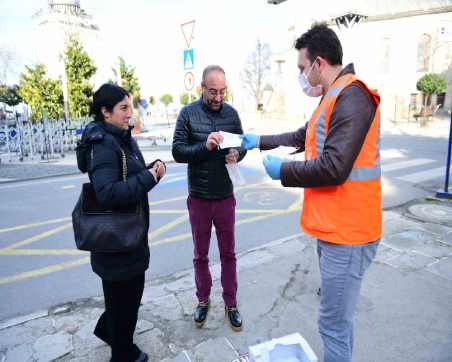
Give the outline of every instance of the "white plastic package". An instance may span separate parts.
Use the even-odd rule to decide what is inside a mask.
[[[249,347],[249,361],[252,362],[318,362],[318,359],[306,340],[298,333],[294,333],[259,344]]]
[[[245,180],[241,172],[237,163],[227,163],[226,166],[227,171],[233,185],[236,186],[244,185],[245,184]]]

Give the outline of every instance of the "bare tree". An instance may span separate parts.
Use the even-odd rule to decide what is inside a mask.
[[[271,53],[269,43],[264,43],[258,38],[254,51],[249,56],[241,75],[243,84],[250,94],[256,101],[256,108],[259,109],[262,102],[264,88],[270,75],[271,63]]]
[[[0,84],[6,84],[7,82],[8,75],[11,74],[13,68],[14,58],[14,53],[8,49],[4,47],[0,47]]]

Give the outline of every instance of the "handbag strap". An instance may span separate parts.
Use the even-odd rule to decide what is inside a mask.
[[[127,162],[126,155],[123,149],[120,146],[120,150],[122,155],[122,169],[123,181],[126,181],[127,179],[127,173],[128,171],[127,166]]]

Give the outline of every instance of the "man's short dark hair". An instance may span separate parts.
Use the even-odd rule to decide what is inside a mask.
[[[299,37],[295,42],[294,47],[298,50],[305,47],[307,50],[307,54],[312,64],[318,56],[319,56],[327,60],[330,65],[342,65],[342,59],[343,53],[341,44],[335,32],[328,27],[326,23],[314,23],[310,29]]]

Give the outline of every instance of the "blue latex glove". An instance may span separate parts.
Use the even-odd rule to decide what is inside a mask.
[[[243,140],[242,141],[241,147],[247,149],[245,150],[250,150],[257,147],[258,136],[254,134],[248,133],[244,133],[246,134],[243,134],[239,137]]]
[[[281,158],[269,155],[267,155],[263,157],[263,164],[265,168],[268,175],[274,180],[280,180],[280,172],[283,161]]]

